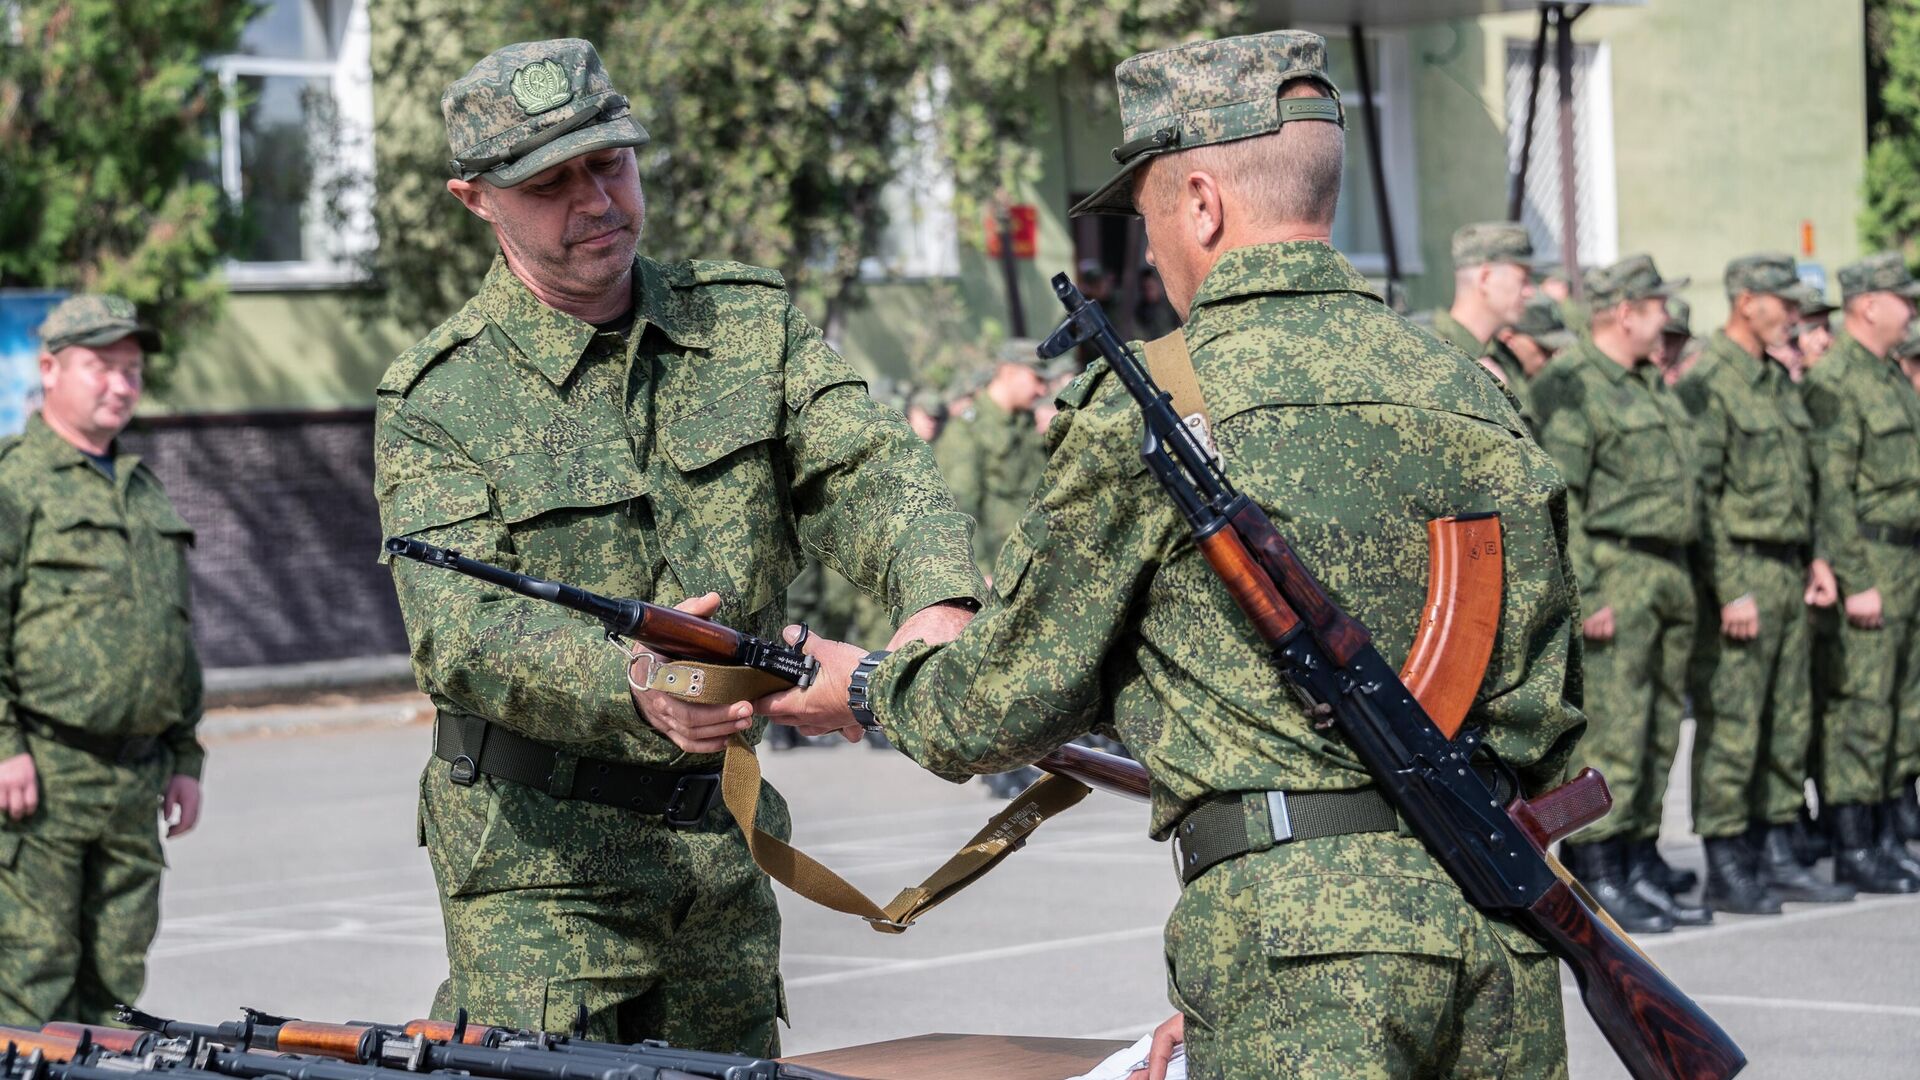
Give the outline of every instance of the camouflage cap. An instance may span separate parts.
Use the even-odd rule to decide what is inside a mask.
[[[1536,262],[1531,240],[1524,226],[1518,223],[1501,221],[1470,224],[1456,230],[1451,241],[1452,262],[1456,269],[1493,263],[1511,263],[1531,268]]]
[[[1731,300],[1746,292],[1770,295],[1797,302],[1802,292],[1793,256],[1777,253],[1760,253],[1741,256],[1730,261],[1725,268],[1724,283],[1727,297]]]
[[[1667,306],[1668,318],[1662,329],[1662,333],[1684,336],[1691,336],[1690,315],[1691,311],[1689,302],[1675,297],[1668,300]]]
[[[1520,318],[1512,325],[1514,331],[1532,339],[1548,350],[1553,352],[1572,347],[1577,338],[1565,325],[1557,303],[1544,294],[1537,294],[1525,301]]]
[[[921,389],[914,392],[909,399],[909,407],[918,408],[929,415],[937,418],[946,416],[947,410],[947,396],[933,389]]]
[[[1803,321],[1824,318],[1838,309],[1828,301],[1821,289],[1803,281],[1794,295],[1789,298],[1796,300]]]
[[[1588,271],[1583,278],[1588,301],[1595,310],[1622,303],[1657,297],[1671,297],[1689,283],[1690,279],[1684,278],[1669,281],[1661,278],[1652,257],[1634,254],[1609,265]]]
[[[1912,277],[1902,256],[1896,252],[1882,252],[1840,268],[1837,274],[1844,302],[1867,293],[1886,291],[1911,299],[1920,298],[1920,282]]]
[[[1014,364],[1027,367],[1037,372],[1043,372],[1045,363],[1038,355],[1039,341],[1028,338],[1009,338],[1004,341],[996,353],[997,363]]]
[[[1124,143],[1111,153],[1121,168],[1117,174],[1070,210],[1070,217],[1098,213],[1137,216],[1132,196],[1133,175],[1157,155],[1272,133],[1286,123],[1305,120],[1345,123],[1337,89],[1327,75],[1326,44],[1320,36],[1302,31],[1280,30],[1138,54],[1121,63],[1116,70]],[[1280,98],[1285,83],[1301,78],[1314,80],[1326,90],[1328,97]]]
[[[630,115],[628,99],[615,92],[593,44],[579,38],[512,44],[492,52],[447,88],[441,103],[451,154],[450,167],[455,178],[470,181],[479,177],[498,187],[510,187],[575,156],[611,148],[644,145],[650,137]]]
[[[49,313],[38,329],[38,335],[45,350],[51,353],[74,345],[93,346],[105,345],[130,336],[136,339],[145,352],[159,352],[163,344],[157,332],[139,321],[135,305],[121,297],[99,294],[84,294],[65,299]]]

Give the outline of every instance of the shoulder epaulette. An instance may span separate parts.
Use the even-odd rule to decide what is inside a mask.
[[[1109,370],[1109,366],[1105,358],[1096,358],[1084,371],[1061,389],[1057,396],[1057,400],[1068,407],[1077,408],[1084,408],[1093,397],[1100,383]]]
[[[754,284],[784,289],[786,283],[781,273],[775,269],[731,261],[690,260],[676,265],[668,270],[669,282],[676,287],[691,287],[713,284]]]
[[[393,361],[379,384],[380,391],[404,395],[430,367],[458,346],[478,335],[486,325],[486,318],[474,305],[468,304]]]
[[[0,459],[3,459],[24,441],[24,435],[20,434],[10,435],[11,436],[0,437]]]

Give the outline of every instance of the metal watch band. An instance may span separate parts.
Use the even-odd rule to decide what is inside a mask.
[[[884,659],[891,654],[891,650],[876,650],[867,654],[857,663],[849,677],[848,690],[848,706],[856,721],[867,731],[879,730],[880,726],[870,708],[869,681],[873,673]]]

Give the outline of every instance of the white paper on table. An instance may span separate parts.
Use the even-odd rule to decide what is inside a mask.
[[[1134,1071],[1146,1068],[1153,1037],[1150,1032],[1134,1044],[1111,1055],[1089,1072],[1067,1080],[1125,1080]],[[1184,1044],[1176,1044],[1166,1072],[1167,1080],[1187,1080],[1187,1071]]]

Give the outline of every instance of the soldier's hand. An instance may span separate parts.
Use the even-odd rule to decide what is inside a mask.
[[[1147,1068],[1135,1071],[1129,1075],[1128,1080],[1164,1080],[1174,1048],[1184,1042],[1184,1014],[1177,1012],[1155,1029],[1149,1051]]]
[[[1608,641],[1613,638],[1615,630],[1614,614],[1610,605],[1602,608],[1586,618],[1582,625],[1583,636],[1590,640]]]
[[[0,810],[4,810],[9,818],[17,821],[32,815],[37,809],[39,801],[35,764],[30,753],[21,753],[0,761]]]
[[[1757,637],[1759,629],[1759,615],[1756,601],[1751,595],[1739,597],[1721,608],[1721,629],[1724,636],[1735,641],[1750,641]]]
[[[893,650],[912,640],[924,640],[931,644],[942,644],[956,639],[974,617],[975,612],[957,603],[941,602],[922,609],[903,622],[885,648]]]
[[[1883,623],[1882,602],[1881,595],[1877,588],[1872,588],[1851,595],[1845,598],[1845,611],[1848,619],[1854,626],[1864,629],[1880,629]]]
[[[161,820],[168,825],[167,835],[169,839],[185,835],[196,826],[201,806],[201,786],[195,778],[176,774],[169,781],[164,794],[161,811]]]
[[[819,660],[820,669],[811,687],[785,690],[764,697],[755,702],[756,710],[774,722],[792,725],[803,734],[816,735],[838,732],[849,741],[859,741],[864,731],[854,719],[847,700],[848,684],[853,669],[868,652],[862,647],[810,634],[802,646],[805,653]],[[788,626],[783,637],[791,645],[799,635],[798,626]]]
[[[751,726],[752,708],[748,702],[737,702],[725,705],[697,704],[660,690],[631,690],[635,706],[648,723],[684,751],[690,753],[713,753],[725,750],[729,737]],[[718,593],[709,592],[676,605],[676,609],[703,618],[711,617],[720,605]]]
[[[1838,589],[1837,580],[1829,564],[1824,560],[1816,559],[1810,564],[1808,572],[1808,582],[1803,599],[1808,606],[1824,609],[1832,606],[1838,598]]]

